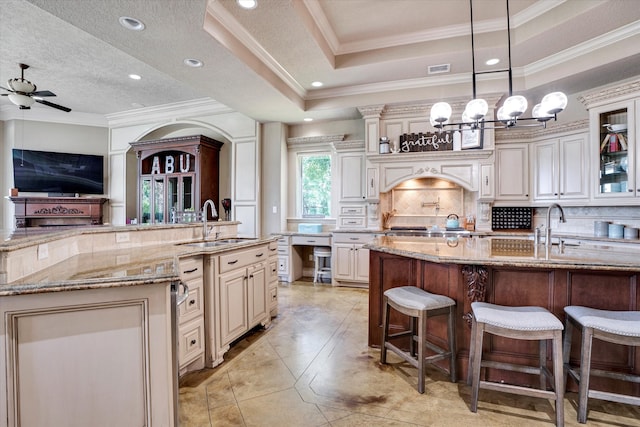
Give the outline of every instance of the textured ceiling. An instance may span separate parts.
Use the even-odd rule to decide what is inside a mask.
[[[258,8],[248,11],[240,9],[233,0],[0,0],[0,85],[19,75],[18,62],[31,65],[24,77],[37,85],[39,90],[50,90],[58,96],[49,100],[79,112],[106,115],[139,108],[210,97],[261,122],[300,123],[304,117],[335,120],[359,117],[356,106],[400,102],[429,102],[443,98],[469,98],[471,94],[471,53],[469,0],[259,0]],[[637,0],[510,0],[512,55],[515,92],[524,93],[535,101],[544,90],[559,89],[570,94],[640,74],[640,8]],[[507,66],[506,2],[502,0],[473,0],[476,70],[487,70],[484,62],[489,56],[502,58],[499,70]],[[506,93],[507,87],[506,73],[478,76],[478,93]],[[141,32],[128,31],[118,24],[120,15],[142,19],[147,28]],[[450,63],[450,73],[427,75],[427,66]],[[199,58],[205,65],[197,70],[182,64],[185,58]],[[0,105],[3,110],[15,107],[3,96]],[[140,82],[126,78],[130,72],[144,76]],[[38,104],[33,109],[48,109],[53,114],[67,114]],[[325,83],[319,90],[310,85],[316,79]]]

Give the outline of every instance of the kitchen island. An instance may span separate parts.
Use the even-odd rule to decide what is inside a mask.
[[[275,253],[275,239],[231,239],[236,233],[236,222],[218,222],[213,225],[219,237],[228,239],[215,242],[203,241],[201,224],[170,225],[110,226],[44,230],[19,230],[6,233],[0,247],[0,341],[0,425],[63,425],[67,426],[106,425],[143,425],[172,426],[177,424],[177,361],[182,354],[190,355],[188,346],[199,347],[200,352],[187,361],[204,364],[206,342],[215,342],[217,335],[205,320],[213,326],[219,319],[214,308],[213,288],[205,290],[203,269],[213,278],[217,260],[226,256],[232,261],[248,251],[263,254],[260,259],[263,281],[254,283],[263,287],[253,302],[262,309],[253,323],[270,323],[268,285],[265,278],[267,259],[274,262],[268,251],[271,242]],[[188,271],[183,264],[184,259],[199,262],[200,285],[178,312],[175,307],[176,293]],[[185,343],[175,336],[184,332],[176,320],[184,314],[185,326],[199,325],[199,335],[189,335],[190,330],[184,329]]]
[[[379,237],[375,242],[366,246],[370,249],[369,346],[379,347],[381,340],[383,293],[389,288],[408,285],[419,287],[427,291],[449,296],[457,302],[457,360],[460,378],[466,378],[469,350],[472,301],[482,301],[509,306],[532,305],[545,307],[564,321],[564,306],[580,305],[609,310],[638,310],[640,306],[640,292],[638,288],[640,269],[640,247],[634,243],[622,248],[603,244],[574,244],[535,245],[533,238],[508,236],[479,236],[460,238]],[[516,341],[496,336],[487,336],[485,340],[485,356],[491,360],[536,365],[538,358],[538,342]],[[640,351],[617,345],[598,342],[592,357],[594,368],[608,368],[622,372],[640,374]],[[490,369],[483,373],[492,381],[506,381],[535,387],[538,379],[525,374]],[[429,338],[446,347],[446,325],[443,319],[429,319]],[[599,378],[591,378],[597,387],[616,388],[619,392],[640,395],[640,384],[610,384]],[[392,331],[398,332],[408,327],[408,319],[393,311],[390,323]],[[571,357],[573,362],[578,362],[580,333],[574,333]],[[575,389],[575,384],[569,383],[569,389]]]

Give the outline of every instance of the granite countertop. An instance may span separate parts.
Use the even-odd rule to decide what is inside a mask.
[[[208,254],[213,255],[275,241],[276,237],[253,239],[238,239],[239,242],[220,245],[198,246],[196,241],[179,244],[168,244],[84,253],[70,257],[64,261],[21,279],[7,283],[0,283],[0,296],[4,296],[102,288],[153,284],[179,279],[178,261],[182,257]],[[61,236],[68,236],[63,232]]]
[[[634,246],[631,250],[627,247],[616,247],[601,243],[573,245],[565,244],[563,248],[558,245],[552,245],[547,253],[544,243],[535,248],[533,240],[514,236],[499,237],[495,236],[477,236],[457,238],[428,237],[399,237],[383,236],[364,246],[369,249],[428,261],[444,263],[504,266],[512,266],[526,268],[558,268],[636,271],[640,272],[640,247]]]

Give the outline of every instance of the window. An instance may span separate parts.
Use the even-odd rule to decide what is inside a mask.
[[[330,216],[331,208],[330,204],[331,198],[331,156],[327,153],[315,153],[313,154],[303,154],[299,155],[299,179],[300,186],[299,191],[301,206],[302,217],[326,217]]]

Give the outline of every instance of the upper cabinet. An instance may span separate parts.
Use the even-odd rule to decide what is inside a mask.
[[[495,155],[496,163],[496,200],[527,202],[529,201],[529,143],[515,143],[513,144],[496,144],[496,151]]]
[[[640,196],[640,154],[636,146],[636,135],[640,128],[640,80],[632,80],[582,95],[579,99],[589,110],[590,127],[589,138],[589,148],[591,156],[591,168],[593,200],[596,204],[637,204]]]
[[[165,223],[172,222],[172,213],[181,215],[186,220],[191,212],[194,222],[205,199],[213,200],[219,213],[217,203],[219,196],[219,154],[223,143],[201,135],[134,142],[130,144],[135,149],[138,160],[138,217],[140,223]]]
[[[364,201],[366,194],[364,180],[365,179],[364,172],[365,157],[363,152],[356,153],[339,153],[338,158],[340,173],[340,201],[352,202],[355,201]]]
[[[533,175],[534,179],[533,186],[533,195],[534,201],[549,200],[588,199],[589,194],[588,189],[589,176],[588,165],[588,135],[585,131],[578,134],[551,138],[536,142],[533,146],[534,153],[533,158]]]
[[[591,110],[592,130],[592,147],[595,157],[593,166],[596,176],[594,193],[597,198],[604,198],[633,197],[640,195],[640,191],[637,187],[639,183],[634,173],[637,168],[634,132],[633,128],[635,121],[635,101],[628,101],[601,107]]]

